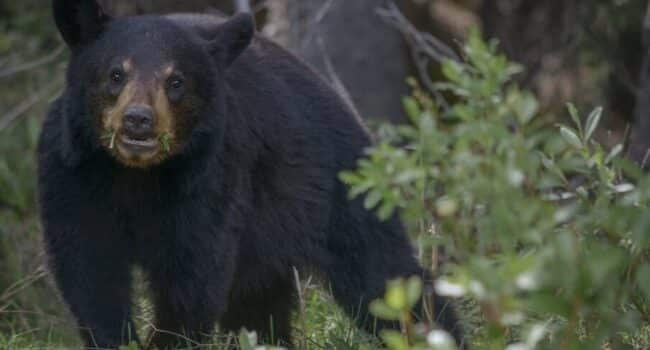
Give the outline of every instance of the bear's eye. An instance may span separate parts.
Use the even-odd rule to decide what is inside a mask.
[[[174,74],[169,77],[166,83],[167,94],[171,102],[179,102],[182,98],[185,92],[185,81],[182,75],[178,74]]]
[[[182,88],[184,84],[183,78],[177,77],[175,78],[170,79],[169,83],[169,87],[176,90]]]
[[[124,74],[121,70],[117,69],[113,69],[110,74],[110,78],[113,83],[118,84],[122,83],[124,79]]]

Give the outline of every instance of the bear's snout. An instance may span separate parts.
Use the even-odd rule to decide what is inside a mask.
[[[145,140],[154,136],[154,114],[151,107],[144,105],[138,105],[127,108],[125,111],[123,118],[123,125],[124,131],[127,136],[137,140]]]

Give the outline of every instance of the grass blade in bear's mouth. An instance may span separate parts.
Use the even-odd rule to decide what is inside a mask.
[[[169,133],[165,132],[159,137],[159,141],[162,147],[165,152],[169,153],[171,149],[170,142],[170,137]]]
[[[109,143],[109,149],[113,149],[115,145],[115,142],[117,134],[115,131],[109,131],[100,138],[103,140],[107,140]]]

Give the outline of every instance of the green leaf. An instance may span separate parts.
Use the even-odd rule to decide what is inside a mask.
[[[374,189],[367,193],[367,194],[364,200],[364,207],[367,209],[372,209],[376,207],[382,199],[383,197],[382,192],[376,189]]]
[[[422,282],[420,278],[416,277],[412,277],[407,280],[406,289],[406,293],[407,297],[408,307],[411,308],[419,301],[422,294]]]
[[[426,175],[425,171],[423,169],[415,168],[408,168],[396,175],[395,180],[396,183],[401,184],[407,184],[412,182]]]
[[[392,330],[386,330],[381,332],[381,337],[388,349],[393,350],[408,350],[409,346],[408,342],[405,336],[398,331]]]
[[[398,280],[389,283],[386,291],[385,300],[388,306],[396,310],[403,310],[407,305],[407,292],[402,280]]]
[[[351,182],[345,182],[352,186],[349,192],[349,196],[351,199],[355,198],[368,191],[373,187],[375,186],[375,183],[370,179],[369,179],[365,181],[359,179],[359,182],[355,183]]]
[[[435,129],[435,121],[433,117],[430,113],[423,113],[420,118],[418,126],[421,133],[426,133],[424,134],[430,135]]]
[[[461,81],[464,70],[463,66],[461,64],[451,60],[448,60],[442,63],[442,72],[445,77],[449,80],[453,82],[457,82]]]
[[[561,134],[565,140],[566,141],[573,147],[577,149],[582,149],[583,147],[582,141],[580,139],[577,134],[573,131],[566,127],[562,126],[560,129]]]
[[[525,94],[522,99],[518,107],[518,114],[519,120],[522,125],[528,124],[534,117],[537,113],[539,108],[539,104],[537,100],[534,95],[530,94]]]
[[[413,125],[418,125],[422,112],[415,98],[409,97],[404,97],[402,101],[403,106],[409,119]]]
[[[389,201],[384,201],[377,212],[377,214],[381,221],[385,221],[389,219],[393,214],[397,206],[395,202]]]
[[[616,144],[611,150],[605,160],[605,164],[608,164],[613,160],[620,155],[623,150],[624,147],[623,144]]]
[[[388,306],[385,301],[379,299],[372,301],[369,307],[370,312],[376,317],[385,320],[392,321],[396,321],[400,320],[401,316],[400,310],[396,310]]]
[[[572,119],[574,123],[578,129],[581,134],[582,132],[582,127],[578,111],[574,104],[570,103],[567,103],[567,108]]]
[[[585,128],[585,135],[584,137],[585,141],[589,140],[593,134],[599,124],[603,111],[603,107],[598,107],[592,111],[587,120]]]
[[[244,329],[240,332],[239,339],[239,343],[241,350],[255,350],[255,349],[257,345],[257,336],[255,332],[248,332],[248,331]]]

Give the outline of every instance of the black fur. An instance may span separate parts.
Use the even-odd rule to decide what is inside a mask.
[[[244,51],[249,20],[240,18],[223,28],[239,26],[234,33],[219,33],[220,17],[178,15],[166,17],[137,17],[111,20],[96,40],[73,52],[65,93],[54,102],[44,124],[39,147],[39,178],[41,213],[51,268],[64,298],[78,322],[86,347],[114,348],[135,337],[130,310],[130,268],[140,265],[150,282],[158,328],[200,340],[218,323],[227,330],[253,329],[268,340],[271,317],[275,338],[290,342],[289,316],[295,301],[292,267],[305,274],[316,271],[329,283],[337,301],[366,327],[372,323],[367,316],[367,302],[382,295],[386,281],[400,276],[425,275],[397,217],[383,223],[363,207],[361,200],[348,201],[345,187],[336,177],[341,170],[353,168],[370,139],[341,98],[304,64],[274,44],[256,36]],[[99,83],[97,76],[113,53],[138,49],[143,44],[151,57],[160,46],[193,49],[193,53],[175,52],[175,58],[197,65],[200,101],[196,108],[195,123],[181,151],[158,166],[137,170],[121,165],[100,146],[94,129],[93,92]],[[244,53],[221,56],[209,37],[238,39],[227,47]],[[442,326],[459,334],[451,310],[439,315]],[[162,349],[178,340],[162,332],[153,339]],[[154,31],[161,41],[145,37]],[[211,63],[204,60],[210,52],[214,55]],[[57,17],[57,24],[69,22]]]

